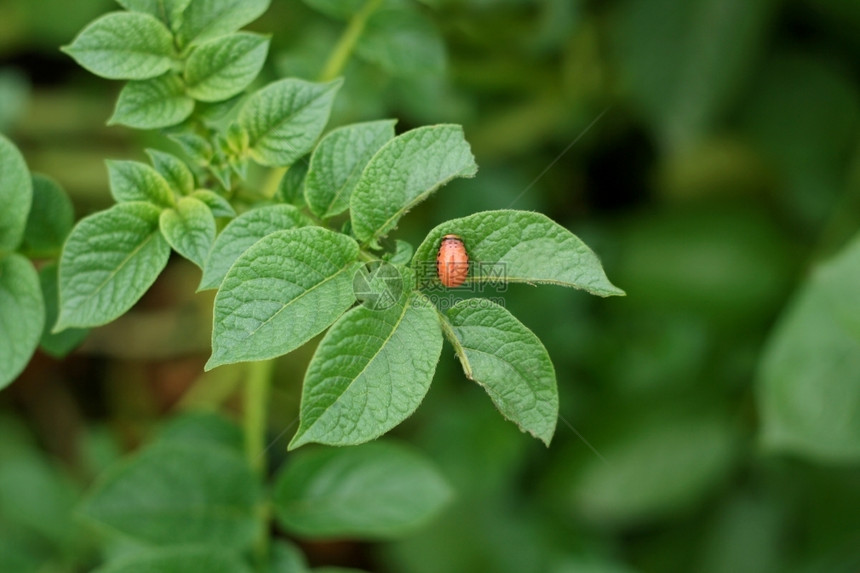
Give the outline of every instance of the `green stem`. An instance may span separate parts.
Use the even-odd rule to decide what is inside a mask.
[[[274,360],[263,360],[249,363],[243,404],[245,448],[247,460],[252,469],[265,479],[267,468],[265,452],[266,446],[267,411]],[[259,532],[254,550],[259,569],[263,570],[268,560],[269,542],[268,526],[270,518],[269,511],[266,505],[261,505],[258,509]]]
[[[383,0],[367,0],[362,8],[354,15],[329,57],[319,78],[320,82],[330,81],[340,75],[353,52],[356,44],[362,33],[370,16],[378,9]]]

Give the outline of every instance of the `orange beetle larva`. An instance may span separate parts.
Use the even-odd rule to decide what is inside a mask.
[[[469,263],[469,258],[462,239],[456,235],[450,234],[444,236],[441,241],[440,247],[437,256],[437,271],[440,282],[446,287],[453,288],[460,286],[464,283],[468,273]]]

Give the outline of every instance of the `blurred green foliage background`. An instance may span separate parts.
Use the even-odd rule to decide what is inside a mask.
[[[563,413],[549,450],[501,419],[479,387],[465,380],[448,347],[429,395],[416,415],[394,432],[430,454],[454,485],[458,496],[442,517],[409,539],[381,545],[345,540],[304,545],[314,563],[358,566],[383,573],[857,572],[860,568],[860,67],[860,2],[843,0],[404,0],[388,2],[359,43],[330,125],[389,117],[399,118],[398,132],[426,123],[462,122],[481,169],[476,179],[452,183],[404,219],[395,236],[417,244],[436,223],[484,209],[538,209],[580,235],[601,257],[611,280],[629,293],[625,299],[598,300],[580,292],[515,285],[502,294],[508,307],[545,342],[557,370]],[[145,441],[163,421],[185,410],[210,409],[236,415],[243,368],[226,366],[202,376],[211,325],[211,297],[194,293],[199,271],[178,257],[140,304],[121,320],[92,332],[79,350],[61,362],[41,354],[0,398],[0,571],[73,571],[97,562],[90,533],[75,522],[71,511],[92,479],[120,455]],[[143,147],[169,145],[161,135],[105,126],[120,86],[91,76],[58,51],[92,18],[116,7],[111,0],[1,0],[0,5],[0,128],[20,146],[31,169],[51,175],[72,194],[78,218],[110,204],[104,158],[144,159]],[[251,29],[273,34],[271,57],[260,82],[286,76],[316,78],[345,25],[340,13],[355,2],[273,0],[272,7]],[[301,379],[314,344],[279,359],[270,419],[274,466],[286,457],[286,441],[281,434],[296,420]]]

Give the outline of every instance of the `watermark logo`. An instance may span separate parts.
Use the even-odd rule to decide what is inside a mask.
[[[360,303],[371,310],[385,310],[397,304],[403,293],[403,278],[397,267],[383,261],[373,261],[367,263],[356,271],[353,280],[353,288],[355,296]]]

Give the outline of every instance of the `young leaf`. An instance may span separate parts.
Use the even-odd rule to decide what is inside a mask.
[[[179,34],[183,44],[196,43],[233,32],[237,30],[261,16],[269,8],[270,0],[194,0],[188,7],[183,16],[183,23]]]
[[[155,169],[167,182],[169,187],[178,195],[186,195],[190,194],[194,191],[195,185],[194,175],[184,161],[169,153],[154,149],[147,149],[146,152],[149,156]]]
[[[272,545],[269,566],[265,573],[311,573],[304,555],[297,546],[284,540],[278,540]]]
[[[27,221],[21,248],[33,256],[56,256],[63,244],[74,223],[74,210],[70,199],[55,181],[45,176],[36,174],[32,176],[32,204]]]
[[[235,217],[236,213],[229,201],[215,192],[203,189],[200,189],[193,192],[191,196],[201,201],[209,207],[214,217]]]
[[[429,388],[442,349],[442,336],[435,308],[418,292],[386,310],[373,310],[364,305],[356,307],[341,317],[326,334],[316,351],[305,376],[302,395],[300,425],[288,448],[293,449],[307,443],[316,442],[331,445],[353,445],[373,440],[399,424],[416,410]]]
[[[110,562],[94,571],[95,573],[252,573],[251,569],[243,562],[237,554],[218,547],[197,545],[184,547],[148,549],[133,553]]]
[[[268,166],[286,166],[292,164],[310,150],[326,125],[334,98],[343,80],[337,80],[323,84],[313,83],[296,79],[285,79],[271,84],[249,97],[239,112],[238,123],[248,132],[251,157],[260,164]]]
[[[214,217],[208,206],[201,201],[193,197],[184,197],[177,203],[176,207],[162,211],[159,223],[160,228],[166,240],[176,252],[202,268],[215,239],[216,227]]]
[[[166,180],[153,168],[143,163],[125,160],[106,160],[108,171],[111,193],[117,202],[137,202],[146,201],[162,207],[170,207],[174,202],[172,192]]]
[[[860,420],[856,414],[860,396],[860,312],[856,299],[856,287],[860,278],[860,234],[856,239],[832,259],[819,267],[789,307],[772,336],[762,358],[758,382],[758,406],[761,413],[761,442],[769,449],[802,455],[813,460],[825,462],[854,462],[860,458]]]
[[[315,215],[326,218],[342,213],[349,208],[349,198],[367,162],[381,146],[394,137],[394,128],[395,120],[382,120],[373,122],[353,124],[333,130],[322,139],[311,156],[309,169],[305,182],[304,192],[307,204]]]
[[[191,0],[116,0],[119,4],[128,10],[150,14],[163,22],[173,31],[177,31],[181,22],[183,13],[186,8],[190,4]]]
[[[255,507],[261,496],[259,483],[241,455],[228,449],[199,442],[191,443],[158,443],[108,471],[81,508],[81,513],[88,518],[141,543],[164,546],[196,543],[241,550],[250,546],[258,530]]]
[[[197,100],[211,102],[225,100],[243,91],[258,75],[265,61],[269,45],[269,38],[258,34],[248,33],[238,33],[213,39],[197,46],[191,53],[186,63],[185,80],[188,87],[188,94]]]
[[[274,232],[304,226],[307,222],[298,209],[290,205],[273,205],[258,208],[244,213],[229,223],[217,237],[205,264],[199,290],[218,288],[230,268],[239,256],[260,239]]]
[[[14,251],[22,241],[32,201],[32,186],[31,177],[24,159],[14,144],[0,133],[0,206],[0,251]]]
[[[444,478],[426,457],[404,446],[386,440],[350,448],[316,449],[296,454],[276,479],[274,498],[276,517],[284,528],[297,535],[310,538],[354,537],[368,539],[391,539],[410,533],[433,518],[451,498],[452,492]]]
[[[456,125],[438,125],[414,129],[391,140],[378,151],[366,166],[353,192],[350,203],[351,220],[355,236],[364,243],[369,243],[385,235],[396,226],[401,216],[434,191],[455,177],[472,177],[478,171],[468,143],[464,139],[462,128]]]
[[[120,79],[143,80],[161,75],[171,69],[174,56],[172,35],[162,22],[151,15],[137,12],[114,12],[103,16],[88,25],[75,39],[71,45],[61,48],[86,69],[95,74],[108,79]]]
[[[446,63],[445,45],[441,35],[432,22],[418,10],[398,7],[375,12],[368,21],[365,29],[356,45],[356,54],[363,59],[377,65],[390,74],[397,76],[421,76],[442,74]]]
[[[304,156],[290,165],[280,182],[274,198],[281,202],[293,205],[302,205],[304,202],[304,187],[309,165],[309,156]]]
[[[150,204],[142,202],[129,202],[115,205],[109,209],[89,216],[78,222],[66,242],[60,261],[59,275],[60,299],[60,313],[54,333],[73,326],[84,327],[102,325],[116,318],[128,310],[150,287],[166,264],[171,249],[158,230],[160,209]]]
[[[598,258],[584,242],[564,228],[542,214],[528,211],[501,210],[483,212],[445,222],[432,230],[418,248],[413,259],[413,266],[420,279],[435,280],[437,254],[442,237],[447,234],[456,234],[462,238],[470,259],[470,271],[468,281],[475,283],[490,282],[506,282],[545,283],[578,288],[600,296],[625,295],[623,291],[610,283]]]
[[[484,387],[493,402],[505,418],[514,422],[524,431],[541,440],[548,446],[554,433],[558,416],[559,403],[555,372],[547,351],[536,335],[523,325],[506,309],[486,299],[473,298],[459,301],[446,313],[450,324],[450,337],[467,377]]]
[[[284,354],[300,346],[329,326],[356,301],[352,288],[353,275],[358,267],[358,245],[347,236],[317,227],[306,227],[276,232],[261,239],[242,254],[231,267],[215,298],[212,355],[206,366],[207,370],[223,364],[273,358]]]
[[[108,121],[109,125],[120,124],[139,129],[157,129],[171,126],[182,122],[190,116],[194,108],[194,100],[186,95],[184,84],[179,76],[171,72],[158,77],[146,80],[129,82],[121,91],[113,114]]]
[[[58,264],[51,263],[42,267],[39,271],[39,280],[45,308],[45,321],[39,344],[43,351],[57,358],[61,358],[65,356],[80,344],[86,337],[89,332],[88,329],[69,328],[58,333],[52,333],[51,330],[59,314]]]
[[[44,306],[39,286],[39,281],[36,271],[28,259],[17,253],[12,253],[4,256],[0,255],[0,389],[4,388],[17,377],[29,361],[38,344],[44,321]]]

